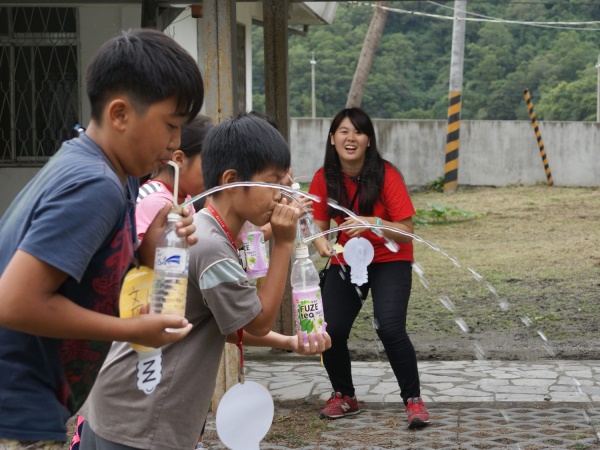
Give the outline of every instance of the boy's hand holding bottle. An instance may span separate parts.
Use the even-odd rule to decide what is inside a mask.
[[[146,232],[138,250],[140,264],[153,268],[157,240],[161,237],[168,224],[167,217],[173,206],[167,202],[149,226]],[[185,207],[182,211],[183,215],[180,220],[176,223],[177,233],[180,236],[185,236],[189,245],[194,245],[199,240],[194,234],[196,229],[193,223],[193,217],[190,213],[189,208]]]
[[[290,350],[300,355],[307,356],[320,354],[331,347],[331,338],[327,332],[321,333],[310,333],[307,337],[307,343],[304,342],[304,337],[302,333],[289,337]]]
[[[144,346],[156,348],[178,341],[187,335],[191,331],[192,326],[187,319],[173,315],[151,314],[142,314],[130,319],[122,320],[123,324],[131,335],[126,341]],[[169,332],[166,329],[177,329],[177,333]]]
[[[300,216],[300,209],[288,205],[287,199],[283,198],[275,207],[270,218],[270,222],[274,238],[276,243],[282,243],[284,242],[292,244],[295,240],[296,236],[296,229],[297,221]]]

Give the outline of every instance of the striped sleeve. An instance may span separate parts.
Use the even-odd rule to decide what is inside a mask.
[[[247,275],[238,262],[228,258],[217,261],[208,267],[202,274],[199,280],[199,286],[205,301],[213,314],[222,334],[226,335],[244,327],[248,323],[255,318],[263,308],[257,295],[256,288],[248,283]]]

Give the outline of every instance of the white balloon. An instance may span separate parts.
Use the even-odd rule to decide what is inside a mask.
[[[261,441],[270,429],[274,415],[274,405],[272,397],[268,390],[258,383],[251,381],[246,381],[242,384],[238,383],[230,388],[221,399],[216,414],[216,428],[218,436],[222,443],[232,450],[258,450]]]
[[[345,245],[344,260],[351,266],[351,281],[358,286],[365,284],[368,280],[367,266],[372,262],[374,255],[374,248],[370,241],[364,238],[359,237],[350,239]]]

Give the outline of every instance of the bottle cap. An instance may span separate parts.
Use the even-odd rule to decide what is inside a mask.
[[[180,220],[182,216],[178,214],[174,213],[169,213],[167,217],[168,221],[171,222],[175,221]]]
[[[295,252],[296,259],[297,258],[308,258],[309,256],[308,246],[304,244],[300,244],[296,247]]]
[[[292,189],[299,190],[301,187],[299,183],[298,182],[294,182],[291,186]]]

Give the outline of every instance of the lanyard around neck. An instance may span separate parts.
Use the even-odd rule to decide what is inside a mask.
[[[359,194],[361,186],[360,181],[358,185],[352,200],[349,198],[347,189],[344,190],[346,197],[346,198],[349,203],[349,209],[358,214],[358,206],[356,210],[353,208]]]
[[[232,235],[227,226],[224,222],[222,218],[210,203],[207,207],[213,216],[217,221],[227,236],[234,249],[237,251],[237,248],[235,244],[235,241]]]
[[[237,253],[237,248],[233,237],[227,226],[224,222],[222,218],[210,203],[207,207],[213,216],[217,221],[229,239],[231,244]],[[243,346],[242,340],[243,336],[243,329],[238,329],[237,332],[238,341],[236,345],[238,347],[240,354],[240,367],[238,377],[239,382],[242,384],[244,383],[244,369]]]

